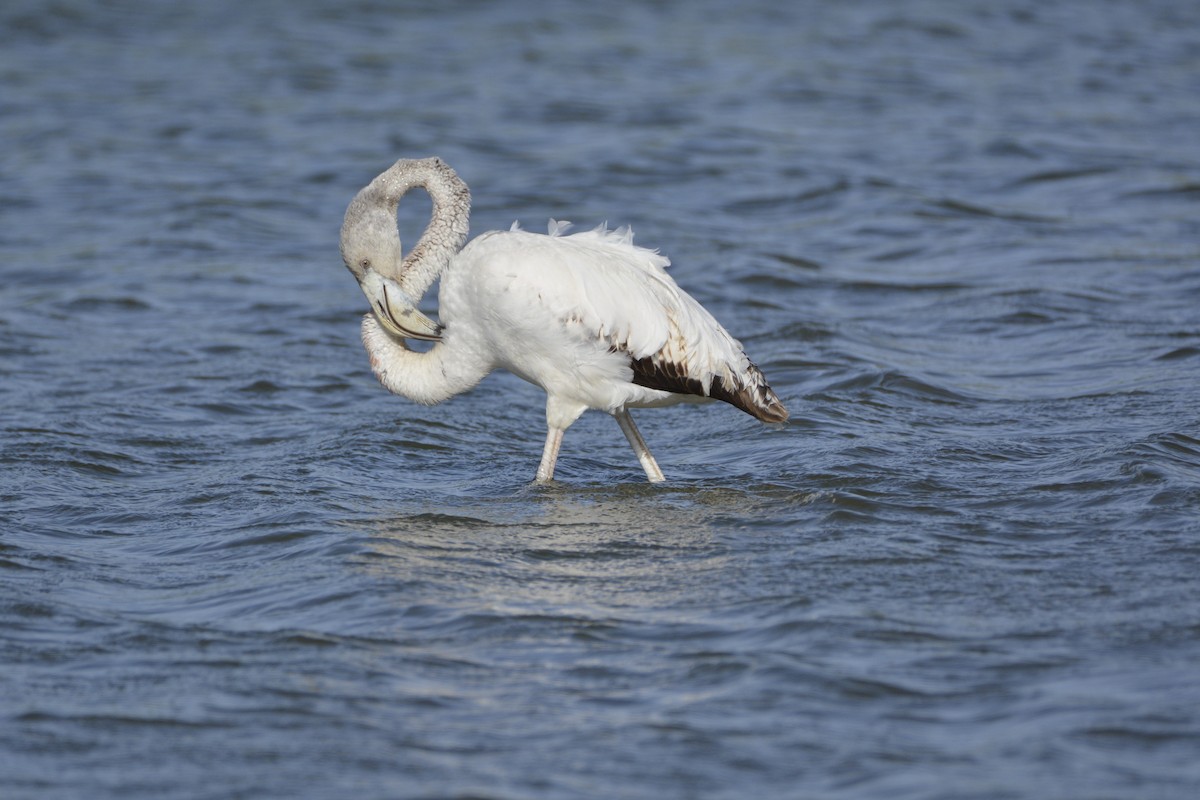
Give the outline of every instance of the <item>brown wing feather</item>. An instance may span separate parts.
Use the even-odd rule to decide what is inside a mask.
[[[782,422],[788,420],[788,412],[768,384],[760,370],[751,362],[746,374],[751,380],[749,384],[737,385],[731,389],[726,387],[721,380],[713,380],[706,393],[700,380],[688,377],[686,367],[672,361],[660,358],[656,355],[642,358],[630,358],[634,384],[653,389],[712,398],[726,402],[764,422]]]

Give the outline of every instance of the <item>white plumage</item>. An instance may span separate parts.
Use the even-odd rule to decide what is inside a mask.
[[[785,421],[787,412],[740,346],[700,304],[678,287],[665,270],[670,261],[656,252],[633,245],[629,228],[565,234],[570,224],[551,220],[548,236],[519,230],[485,232],[465,246],[471,196],[466,186],[444,161],[433,159],[399,161],[360,192],[348,208],[341,238],[342,256],[372,304],[373,312],[364,318],[361,333],[375,373],[388,390],[430,405],[471,388],[494,369],[505,369],[546,390],[548,434],[536,479],[542,483],[552,478],[563,431],[589,408],[606,411],[616,418],[652,482],[664,479],[627,410],[720,398],[767,422]],[[425,187],[434,202],[430,225],[408,256],[403,258],[396,223],[397,204],[404,193],[415,186]],[[418,300],[440,274],[439,326],[416,310]],[[406,347],[407,337],[437,341],[428,352],[418,353]]]

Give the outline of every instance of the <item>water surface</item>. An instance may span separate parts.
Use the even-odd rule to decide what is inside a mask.
[[[1200,149],[1200,12],[1187,3],[748,3],[431,3],[6,3],[0,20],[0,610],[0,778],[5,798],[583,798],[1192,798],[1200,788],[1200,413]],[[440,407],[420,408],[376,386],[356,335],[364,300],[336,253],[341,214],[353,193],[396,158],[438,153],[472,185],[475,232],[547,220],[634,225],[638,243],[664,250],[676,278],[746,344],[794,415],[780,428],[716,405],[643,412],[637,420],[670,481],[651,488],[611,419],[588,414],[567,433],[555,486],[531,486],[544,432],[542,393],[506,374]],[[414,241],[429,203],[413,197],[400,214],[406,241]]]

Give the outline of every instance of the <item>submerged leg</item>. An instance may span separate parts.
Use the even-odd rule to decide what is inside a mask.
[[[627,410],[623,408],[613,412],[613,414],[637,456],[650,482],[663,482],[665,478]]]
[[[537,483],[545,483],[552,480],[556,462],[564,433],[563,429],[549,427],[545,442],[541,461],[539,465],[535,479]]]

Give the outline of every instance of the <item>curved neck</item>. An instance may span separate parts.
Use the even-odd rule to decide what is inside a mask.
[[[446,341],[436,344],[427,352],[412,351],[404,341],[391,336],[382,328],[373,313],[363,317],[361,328],[362,340],[369,355],[372,370],[382,385],[389,391],[426,405],[436,404],[472,388],[493,369],[486,357],[449,336]]]
[[[468,234],[471,199],[468,187],[449,165],[437,157],[417,160],[401,159],[359,193],[354,201],[386,210],[399,249],[396,214],[400,199],[414,187],[423,187],[433,201],[430,222],[416,244],[391,275],[414,301],[420,299],[465,243]]]

